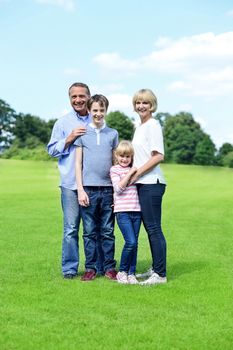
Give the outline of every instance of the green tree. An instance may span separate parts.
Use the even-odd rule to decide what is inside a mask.
[[[167,118],[163,129],[164,137],[165,150],[166,160],[177,163],[189,164],[193,163],[193,159],[196,151],[196,147],[199,140],[202,139],[202,133],[199,123],[195,122],[191,114],[185,112],[181,112],[173,117]]]
[[[163,130],[164,135],[165,153],[166,161],[171,162],[187,164],[214,164],[215,154],[215,146],[211,139],[210,139],[209,135],[205,134],[198,123],[196,122],[191,114],[186,112],[181,112],[171,117],[170,115],[165,118]]]
[[[157,113],[154,118],[160,122],[160,124],[162,127],[163,128],[167,121],[171,116],[169,113],[165,113],[159,112],[161,113]]]
[[[224,161],[223,161],[226,155],[231,152],[233,151],[233,145],[229,143],[224,143],[219,149],[216,157],[217,161],[217,164],[220,165],[224,165]]]
[[[197,144],[195,154],[193,159],[193,163],[195,164],[206,165],[214,165],[215,163],[215,154],[216,150],[215,145],[208,134],[204,134],[202,140],[200,140]]]
[[[9,147],[12,142],[13,138],[13,131],[15,124],[16,113],[7,103],[0,99],[0,153],[5,149]]]
[[[233,151],[229,152],[223,157],[223,165],[225,166],[229,166],[227,167],[233,168]]]
[[[52,125],[53,125],[52,121],[47,122],[36,116],[33,116],[29,114],[23,115],[25,114],[19,114],[16,119],[15,127],[14,130],[14,134],[16,137],[19,147],[26,147],[33,148],[38,147],[39,144],[46,144],[49,140],[51,132]]]
[[[110,112],[106,117],[106,122],[108,126],[117,130],[119,134],[119,139],[132,140],[133,135],[134,131],[134,125],[131,119],[123,113],[119,111],[113,111],[115,112]]]

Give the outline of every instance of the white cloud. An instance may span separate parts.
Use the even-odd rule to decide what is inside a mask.
[[[73,11],[75,8],[75,1],[73,0],[36,0],[38,3],[52,5],[63,7],[65,10],[69,11]]]
[[[132,100],[132,96],[126,94],[122,94],[118,93],[119,94],[111,94],[107,95],[107,97],[109,100],[110,105],[109,108],[110,111],[114,111],[117,110],[122,111],[127,114],[129,111],[131,115],[133,112]]]
[[[171,78],[179,76],[179,80],[176,80],[167,85],[169,90],[177,91],[192,95],[201,96],[221,95],[225,94],[229,95],[233,93],[233,32],[227,32],[216,35],[213,33],[210,32],[188,37],[184,37],[174,40],[165,37],[161,37],[155,42],[156,49],[146,56],[136,58],[131,60],[121,57],[119,53],[104,53],[100,54],[93,59],[95,63],[99,65],[103,72],[107,74],[116,72],[118,75],[135,74],[142,72],[145,74],[151,73],[162,74]]]
[[[233,10],[229,10],[226,14],[228,15],[226,16],[233,16]]]

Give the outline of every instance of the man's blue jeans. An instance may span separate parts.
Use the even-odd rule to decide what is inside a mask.
[[[148,235],[152,257],[152,263],[153,269],[159,276],[164,277],[166,276],[166,241],[162,231],[161,224],[161,215],[162,199],[165,191],[166,185],[158,183],[156,184],[139,184],[137,185],[139,200],[141,207],[142,217],[143,223]]]
[[[135,274],[136,270],[136,266],[138,246],[138,238],[140,229],[141,221],[141,212],[135,212],[120,212],[116,213],[116,217],[118,225],[121,231],[124,238],[125,242],[122,252],[119,270],[127,272],[129,274]]]
[[[104,259],[103,264],[104,272],[115,268],[117,262],[114,260],[115,248],[114,226],[113,201],[113,191],[112,187],[107,187],[85,186],[84,189],[89,198],[90,204],[88,207],[81,207],[81,211],[84,230],[83,238],[84,242],[84,248],[86,260],[85,265],[86,270],[97,270],[97,240],[99,235]]]
[[[67,274],[71,274],[75,275],[78,273],[79,259],[79,231],[81,214],[80,211],[80,207],[78,203],[77,191],[61,187],[61,200],[63,212],[63,231],[62,254],[62,271],[63,275]],[[103,271],[103,254],[100,242],[100,238],[98,236],[97,253],[98,256],[97,261],[97,272],[102,273]]]
[[[79,259],[79,248],[78,237],[80,221],[80,212],[77,195],[77,191],[61,187],[61,201],[63,212],[63,231],[62,254],[62,271],[63,275],[70,274],[76,275],[78,271]]]

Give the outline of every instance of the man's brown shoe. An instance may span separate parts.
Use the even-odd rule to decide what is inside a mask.
[[[89,270],[88,272],[87,270],[81,278],[81,281],[90,281],[95,279],[96,275],[96,274],[95,270]]]

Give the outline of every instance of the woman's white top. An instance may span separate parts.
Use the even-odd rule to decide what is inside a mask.
[[[138,168],[144,165],[152,156],[152,152],[155,151],[164,155],[164,147],[162,130],[161,126],[159,122],[153,118],[150,119],[136,128],[132,142],[134,149],[134,162],[133,166]],[[164,176],[161,170],[159,164],[153,168],[147,173],[140,177],[136,183],[151,184],[157,183],[157,179],[161,183],[166,184]]]

